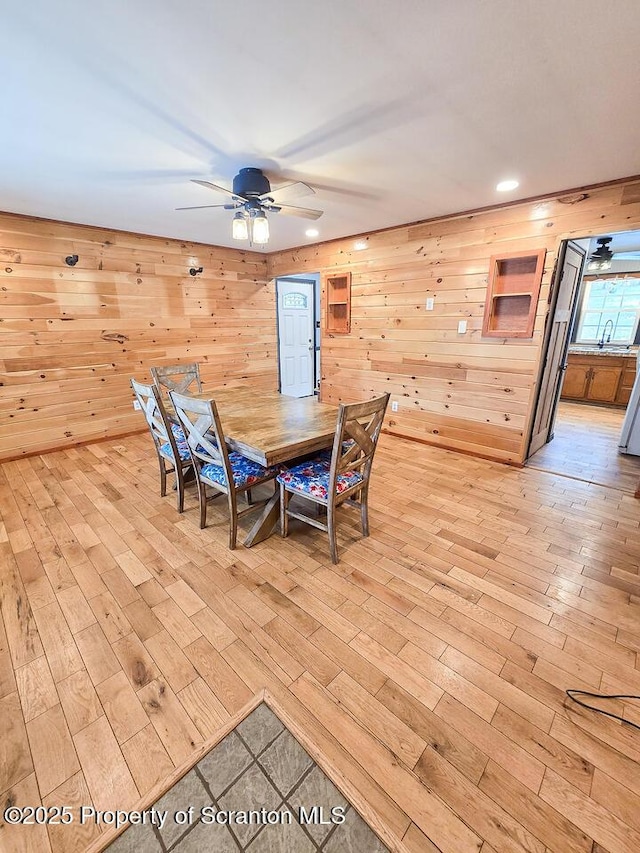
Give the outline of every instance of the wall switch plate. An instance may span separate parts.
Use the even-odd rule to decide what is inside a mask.
[[[391,405],[391,408],[392,412],[397,412],[398,410],[398,402],[394,401],[393,401]]]
[[[458,334],[462,334],[466,333],[467,329],[467,321],[465,320],[460,320],[458,323]]]
[[[426,299],[426,310],[430,311],[434,310],[434,297],[430,297]]]
[[[133,403],[133,408],[136,410],[141,410],[141,406],[139,401],[138,400],[134,400]]]

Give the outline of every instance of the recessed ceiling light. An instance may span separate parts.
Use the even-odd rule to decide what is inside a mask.
[[[496,190],[502,192],[506,192],[514,190],[519,186],[519,181],[512,179],[499,182],[496,187]]]
[[[319,236],[319,230],[314,228],[310,228],[305,231],[306,236],[311,238]]]
[[[355,242],[354,247],[355,250],[362,250],[366,249],[368,244],[367,244],[366,240],[359,240]]]

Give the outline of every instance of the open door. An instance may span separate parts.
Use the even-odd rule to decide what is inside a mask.
[[[550,307],[545,330],[544,350],[545,354],[542,364],[536,409],[527,457],[531,456],[545,444],[553,438],[553,426],[564,373],[570,333],[575,315],[577,304],[577,293],[581,279],[586,251],[574,242],[564,241],[562,247],[551,288]]]

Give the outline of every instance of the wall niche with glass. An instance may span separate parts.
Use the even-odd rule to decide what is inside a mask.
[[[483,336],[488,337],[515,338],[529,338],[533,336],[534,323],[544,268],[546,249],[530,253],[510,253],[492,256],[490,260],[487,294],[483,323]]]

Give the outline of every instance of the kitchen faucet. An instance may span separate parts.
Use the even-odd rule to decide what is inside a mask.
[[[607,344],[611,341],[611,334],[613,331],[613,323],[612,319],[608,319],[605,323],[602,336],[597,345],[601,350],[604,346],[605,342],[605,335]],[[606,331],[609,324],[612,325],[608,336]]]

